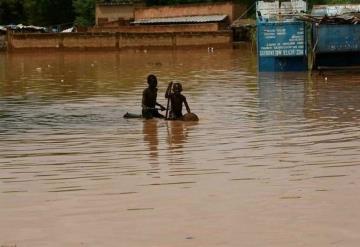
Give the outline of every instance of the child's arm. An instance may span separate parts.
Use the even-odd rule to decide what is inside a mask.
[[[160,103],[156,102],[156,105],[160,107],[161,111],[164,111],[166,108],[162,105]]]
[[[184,97],[184,104],[188,113],[191,113],[190,108],[188,104],[185,96]]]
[[[170,82],[168,86],[165,94],[165,98],[169,98],[171,95],[171,93],[173,82]]]
[[[143,92],[142,99],[142,107],[146,106],[147,100],[147,95],[146,88]]]

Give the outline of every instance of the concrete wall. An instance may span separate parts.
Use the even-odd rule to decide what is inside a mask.
[[[9,42],[8,47],[9,51],[23,51],[46,50],[116,50],[136,48],[166,48],[166,47],[170,48],[194,46],[231,47],[232,33],[229,31],[220,31],[218,32],[205,32],[183,33],[163,33],[159,34],[143,33],[74,33],[52,34],[13,34],[9,36]]]
[[[99,49],[106,48],[115,47],[117,41],[115,35],[103,35],[101,34],[89,35],[85,33],[81,33],[77,35],[68,35],[61,37],[62,41],[62,47],[72,49],[81,48],[83,47],[91,49]]]
[[[230,2],[223,3],[219,3],[199,4],[189,4],[169,6],[161,6],[146,8],[135,8],[135,12],[134,14],[135,20],[141,19],[145,19],[165,17],[193,16],[206,15],[224,14],[228,15],[230,23],[231,23],[242,14],[246,10],[246,6],[242,5],[234,4]]]
[[[16,34],[14,33],[9,35],[8,46],[9,50],[11,47],[15,47],[19,49],[31,47],[30,48],[60,48],[60,43],[59,41],[60,35],[58,34]]]
[[[105,27],[94,27],[89,30],[91,32],[118,32],[141,33],[155,33],[178,32],[208,32],[219,31],[221,25],[218,23],[207,23],[203,24],[190,24],[168,25],[153,25],[131,26],[127,26]]]

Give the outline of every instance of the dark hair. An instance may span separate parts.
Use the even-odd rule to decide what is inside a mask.
[[[148,74],[147,81],[148,85],[151,87],[156,87],[157,85],[157,79],[155,75],[151,74],[149,76]]]
[[[182,90],[182,84],[180,83],[174,83],[173,87],[173,91],[176,92],[176,91],[181,92]]]

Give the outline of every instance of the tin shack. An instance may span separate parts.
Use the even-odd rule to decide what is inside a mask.
[[[257,40],[258,62],[258,70],[261,72],[271,72],[302,71],[306,71],[308,68],[307,51],[307,44],[306,25],[304,21],[298,20],[295,17],[307,10],[307,6],[306,2],[302,0],[280,1],[276,0],[270,1],[258,1],[256,3],[257,25]]]
[[[312,35],[312,39],[314,55],[314,69],[332,69],[341,68],[360,67],[360,4],[344,4],[342,5],[318,5],[313,8],[310,19],[312,22]]]

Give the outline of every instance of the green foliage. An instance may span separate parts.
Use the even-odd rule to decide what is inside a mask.
[[[71,23],[75,21],[76,24],[82,26],[90,26],[94,24],[95,20],[95,10],[96,0],[0,0],[0,24],[17,24],[21,23],[31,25],[48,26],[66,23]],[[148,6],[157,5],[170,5],[190,3],[203,3],[225,1],[223,0],[144,0]],[[341,4],[360,3],[360,0],[308,0],[309,5],[311,6],[315,4]],[[255,0],[234,0],[234,2],[244,4],[251,6]],[[100,0],[104,2],[110,2],[114,0]],[[117,1],[134,1],[132,0],[115,0]]]
[[[26,18],[24,13],[23,4],[23,0],[0,0],[0,24],[16,24],[20,22],[24,22]]]
[[[75,23],[76,24],[80,26],[90,26],[94,25],[95,19],[95,12],[96,0],[73,0],[73,8],[74,6],[76,16]]]
[[[45,26],[59,24],[64,23],[73,22],[74,18],[74,13],[72,5],[72,0],[6,0],[0,0],[0,24],[17,24],[21,23],[23,24]]]
[[[60,24],[64,23],[73,22],[74,17],[74,13],[72,5],[72,0],[51,0],[53,1],[45,0],[24,0],[24,8],[28,19],[28,23],[30,24],[43,26]]]

